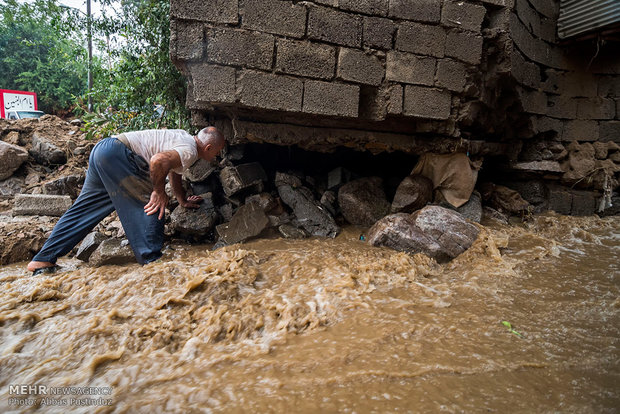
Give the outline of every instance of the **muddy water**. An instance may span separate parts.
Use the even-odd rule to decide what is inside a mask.
[[[543,216],[513,227],[489,224],[471,249],[451,263],[440,266],[421,255],[412,256],[381,248],[373,248],[358,240],[361,230],[349,227],[336,240],[263,240],[210,252],[207,246],[191,247],[173,244],[161,261],[145,266],[88,268],[71,259],[61,261],[64,271],[56,275],[28,277],[19,265],[0,268],[0,411],[51,412],[358,412],[618,412],[620,408],[620,220]],[[48,395],[15,395],[14,384],[41,385],[48,387],[105,387],[111,395],[86,395],[91,406],[53,406]],[[33,406],[15,405],[14,397],[28,399]],[[511,323],[512,332],[502,321]]]

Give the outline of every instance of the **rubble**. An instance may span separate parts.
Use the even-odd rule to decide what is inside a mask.
[[[220,240],[227,244],[232,244],[240,242],[259,235],[269,224],[269,220],[265,214],[264,209],[257,203],[251,202],[240,207],[228,223],[220,224],[216,228]]]
[[[92,254],[89,259],[90,264],[95,267],[106,265],[119,265],[136,262],[134,254],[127,239],[123,240],[112,238],[103,241]]]
[[[0,141],[0,181],[11,177],[16,170],[28,159],[28,152],[21,147]]]
[[[47,195],[39,195],[19,194],[15,196],[15,203],[13,209],[13,214],[17,216],[24,215],[51,216],[60,217],[67,210],[71,207],[72,203],[71,197],[67,196]]]
[[[340,187],[338,194],[338,202],[344,218],[351,224],[363,226],[371,226],[377,221],[386,215],[390,209],[390,204],[387,200],[383,187],[383,182],[381,178],[377,177],[366,177],[354,180]]]

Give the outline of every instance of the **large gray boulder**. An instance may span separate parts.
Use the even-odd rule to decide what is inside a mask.
[[[418,174],[414,174],[404,178],[397,188],[390,210],[391,213],[411,213],[422,208],[432,201],[433,193],[433,182],[427,177]]]
[[[103,233],[99,232],[91,232],[86,236],[80,244],[78,250],[76,254],[76,258],[85,262],[89,261],[90,257],[103,241],[105,241],[107,238]]]
[[[336,224],[334,219],[329,213],[314,197],[311,190],[303,186],[294,187],[289,184],[284,184],[284,178],[285,174],[279,172],[281,180],[279,180],[278,192],[282,201],[292,209],[301,226],[312,235],[326,237],[334,237],[339,233],[340,229]]]
[[[198,208],[187,208],[180,206],[174,209],[170,217],[173,229],[180,234],[186,236],[205,236],[212,230],[218,218],[218,214],[213,203],[212,193],[200,194],[203,199]]]
[[[92,266],[115,265],[119,265],[136,262],[135,256],[129,244],[128,240],[123,240],[112,238],[103,241],[92,254],[90,257],[89,262]]]
[[[4,180],[10,177],[28,158],[28,152],[24,149],[18,146],[6,143],[7,142],[0,141],[0,180]]]
[[[72,201],[69,196],[61,195],[49,195],[19,194],[15,196],[14,202],[13,213],[14,216],[27,215],[52,216],[60,217],[67,210],[71,207]]]
[[[343,216],[349,223],[366,227],[371,226],[377,221],[384,217],[389,212],[390,204],[387,200],[383,187],[383,182],[381,178],[377,177],[365,177],[350,182],[343,185],[338,192],[338,200]]]
[[[476,191],[474,191],[471,196],[468,202],[457,208],[456,211],[458,212],[466,218],[476,223],[480,223],[482,216],[482,205],[481,198],[480,194]]]
[[[64,151],[52,143],[50,141],[34,132],[32,139],[32,147],[29,152],[38,163],[44,165],[61,165],[66,163],[67,157]]]
[[[220,173],[220,178],[224,192],[228,196],[232,196],[244,190],[249,190],[252,192],[257,193],[262,192],[264,184],[267,180],[267,177],[265,171],[259,163],[255,162],[234,166],[224,167]]]
[[[263,230],[269,226],[269,220],[261,206],[257,203],[251,202],[240,207],[235,213],[230,222],[219,225],[215,228],[221,240],[228,244],[232,244],[240,242],[259,235]]]
[[[50,195],[69,195],[72,199],[76,199],[80,192],[80,186],[84,183],[85,177],[84,175],[75,174],[67,176],[48,182],[43,185],[43,193]]]
[[[452,210],[437,206],[428,206],[411,214],[399,213],[387,216],[376,223],[370,229],[367,236],[369,244],[376,246],[384,246],[410,253],[423,253],[433,258],[439,262],[446,262],[456,257],[470,247],[479,235],[479,228],[475,225],[470,223],[458,213]]]
[[[201,182],[207,179],[213,172],[217,170],[217,164],[209,162],[203,159],[199,159],[188,169],[183,173],[183,177],[193,183]]]

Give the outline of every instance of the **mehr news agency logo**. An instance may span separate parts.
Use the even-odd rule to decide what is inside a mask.
[[[76,387],[72,386],[60,387],[53,387],[37,384],[33,385],[18,384],[14,385],[9,385],[9,393],[8,406],[78,406],[82,407],[91,406],[112,406],[113,402],[112,398],[105,398],[111,395],[113,391],[113,387]]]

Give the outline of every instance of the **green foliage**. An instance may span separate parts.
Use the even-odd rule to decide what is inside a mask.
[[[75,97],[85,93],[87,84],[87,62],[83,39],[79,31],[75,30],[73,18],[53,0],[38,0],[30,4],[22,4],[14,0],[6,0],[0,4],[0,73],[2,73],[1,88],[32,91],[37,93],[40,108],[46,112],[54,112],[69,108]]]

